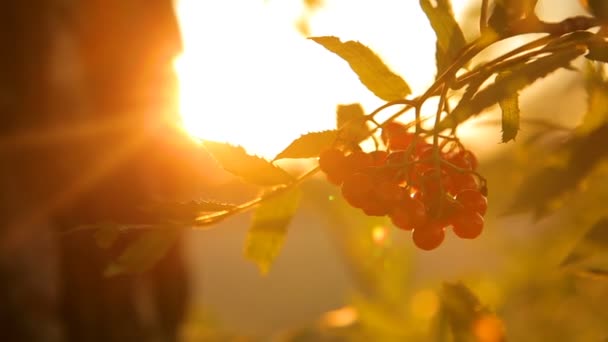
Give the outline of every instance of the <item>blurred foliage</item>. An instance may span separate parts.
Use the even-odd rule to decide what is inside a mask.
[[[108,265],[104,273],[108,277],[114,276],[126,273],[142,273],[148,270],[158,262],[176,242],[180,234],[181,230],[174,227],[164,227],[162,228],[156,228],[145,232],[127,246],[115,260]]]

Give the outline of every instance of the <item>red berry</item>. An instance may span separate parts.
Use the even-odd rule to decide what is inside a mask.
[[[394,137],[390,139],[388,145],[388,149],[392,151],[405,150],[409,147],[416,138],[416,135],[412,133],[406,133],[405,135]]]
[[[480,235],[483,229],[484,221],[483,217],[478,213],[470,209],[465,208],[456,214],[452,219],[452,224],[454,233],[459,237],[465,239],[474,239]]]
[[[436,223],[432,223],[426,227],[418,228],[414,229],[412,236],[414,244],[420,249],[429,251],[434,249],[440,246],[444,239],[445,235],[444,227]]]
[[[395,135],[399,135],[405,133],[407,133],[407,128],[406,126],[402,124],[397,122],[392,121],[387,123],[386,123],[384,127],[382,128],[381,137],[384,143],[387,144],[390,137]]]
[[[373,166],[377,167],[385,165],[388,157],[388,152],[386,151],[381,150],[377,150],[369,153],[369,157],[370,156],[372,161],[371,166]]]
[[[452,199],[446,196],[441,203],[441,207],[436,209],[435,216],[433,216],[434,220],[441,223],[444,226],[449,226],[454,216],[462,210],[462,207],[458,204]]]
[[[425,225],[427,221],[426,209],[423,203],[416,199],[413,199],[409,197],[405,197],[394,205],[389,215],[394,225],[405,230],[411,230],[417,227],[421,227]]]
[[[417,137],[417,135],[413,133],[408,132],[407,127],[399,123],[394,122],[390,122],[383,128],[382,133],[382,138],[386,145],[387,144],[389,150],[393,151],[404,150],[408,148]]]
[[[379,180],[376,185],[374,189],[374,196],[379,200],[385,202],[391,203],[395,203],[401,200],[406,196],[404,188],[400,187],[399,184],[394,181],[388,180]]]
[[[373,191],[374,185],[374,179],[370,175],[363,173],[355,173],[345,178],[341,190],[343,196],[349,204],[356,208],[360,208],[366,205],[370,198],[369,194]]]
[[[430,191],[439,192],[441,186],[444,191],[453,187],[453,178],[444,170],[434,168],[424,171],[420,176],[421,182],[421,186],[426,190]]]
[[[320,153],[319,160],[319,165],[320,169],[326,173],[331,173],[337,168],[344,164],[343,162],[345,158],[344,153],[337,149],[333,148],[329,148]]]
[[[486,197],[481,194],[480,191],[467,189],[460,192],[456,195],[455,199],[465,208],[470,209],[478,213],[483,216],[487,210],[487,201]]]
[[[469,170],[476,170],[478,166],[478,162],[476,157],[472,152],[467,150],[462,150],[464,151],[454,152],[447,154],[445,159],[453,165],[462,169]]]
[[[319,166],[322,171],[325,172],[329,181],[337,185],[340,185],[346,176],[351,173],[347,164],[346,158],[343,152],[339,150],[334,148],[330,148],[322,152],[319,157]]]
[[[374,162],[371,155],[361,151],[356,151],[346,156],[346,166],[351,173],[359,172],[368,167],[372,166]]]
[[[434,151],[433,145],[427,144],[419,144],[418,143],[417,149],[418,160],[429,160],[433,157]]]
[[[390,212],[391,208],[390,204],[385,202],[376,200],[372,197],[367,197],[362,206],[360,207],[366,215],[371,216],[385,216]]]
[[[390,214],[389,215],[394,224],[398,227],[408,230],[419,227],[425,226],[427,222],[427,214],[425,205],[421,201],[406,196],[404,199],[395,204]]]
[[[397,152],[392,152],[388,155],[385,163],[386,167],[383,173],[385,177],[392,180],[396,180],[396,177],[405,174],[410,167],[408,163],[412,161],[412,156],[405,151],[395,151]]]
[[[428,163],[417,163],[412,165],[409,171],[409,181],[412,183],[417,183],[418,186],[422,186],[422,182],[421,179],[426,175],[430,173],[434,168],[432,164]]]
[[[388,154],[386,161],[385,161],[387,165],[403,165],[409,162],[413,161],[412,155],[407,153],[406,151],[396,151]]]
[[[462,158],[466,160],[469,164],[472,170],[476,170],[478,167],[478,161],[475,155],[471,151],[467,150],[466,150],[462,152]]]
[[[395,122],[390,122],[382,129],[382,133],[381,135],[383,140],[392,151],[399,150],[403,150],[407,148],[412,142],[416,136],[415,134],[409,133],[407,127],[399,123]]]
[[[421,138],[418,138],[416,142],[415,151],[417,155],[419,155],[423,153],[425,151],[433,148],[433,145],[427,142]]]
[[[393,208],[393,209],[389,215],[392,223],[397,227],[404,230],[411,230],[414,228],[408,211],[405,207],[401,206],[402,207],[397,207]]]
[[[331,183],[338,186],[341,186],[343,182],[343,179],[341,175],[331,174],[327,173],[326,175],[326,179]]]
[[[450,189],[452,193],[459,193],[465,190],[478,190],[478,185],[475,176],[470,173],[459,174],[461,173],[456,173],[452,175],[452,188]]]

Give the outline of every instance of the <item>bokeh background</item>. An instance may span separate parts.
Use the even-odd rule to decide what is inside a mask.
[[[371,218],[345,204],[338,190],[319,175],[303,184],[302,204],[288,230],[284,245],[267,276],[242,255],[252,213],[242,213],[205,229],[184,231],[159,262],[146,272],[106,278],[102,272],[142,231],[125,231],[111,248],[99,248],[99,237],[90,229],[73,230],[96,222],[157,223],[155,215],[138,210],[145,201],[198,199],[240,203],[255,197],[259,190],[224,172],[198,143],[198,138],[240,144],[249,152],[271,159],[300,134],[335,128],[336,106],[359,102],[368,113],[383,103],[363,87],[346,63],[305,37],[328,35],[362,42],[378,53],[390,68],[408,81],[417,96],[435,79],[435,37],[417,0],[223,0],[85,1],[36,0],[30,4],[10,3],[0,15],[0,63],[1,165],[0,298],[0,341],[459,341],[447,335],[444,302],[453,298],[464,322],[452,329],[470,329],[485,342],[502,341],[503,328],[510,341],[605,341],[608,336],[606,308],[608,297],[605,275],[589,279],[559,265],[605,210],[607,167],[601,166],[571,195],[555,204],[551,213],[539,218],[530,213],[505,215],[526,175],[560,158],[555,151],[581,121],[588,107],[584,74],[562,69],[521,92],[522,127],[517,141],[502,145],[499,110],[489,111],[458,128],[461,140],[480,158],[480,172],[488,178],[489,207],[483,236],[468,242],[449,234],[441,248],[428,253],[414,248],[409,232],[397,230],[387,219]],[[577,0],[539,0],[536,13],[542,20],[555,21],[586,13]],[[479,0],[452,0],[455,15],[469,40],[478,35]],[[503,41],[474,60],[479,63],[537,36],[531,35]],[[292,172],[303,172],[315,164],[314,160],[281,163]],[[498,320],[467,322],[472,307]],[[590,267],[607,269],[601,257]],[[586,62],[580,59],[573,66],[586,71]]]

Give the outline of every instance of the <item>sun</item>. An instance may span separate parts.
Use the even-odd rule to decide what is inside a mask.
[[[184,43],[184,53],[174,62],[179,81],[179,105],[184,127],[190,135],[204,139],[228,142],[244,146],[250,152],[271,158],[301,134],[335,128],[334,114],[337,105],[358,102],[368,110],[382,104],[361,85],[346,63],[298,33],[294,24],[303,9],[301,0],[227,0],[217,1],[179,0],[176,6]],[[416,92],[433,81],[434,73],[434,36],[416,1],[390,0],[374,7],[373,2],[355,2],[344,0],[327,0],[323,9],[311,19],[312,35],[334,35],[344,39],[359,40],[377,51],[392,69],[403,76]],[[456,13],[463,10],[465,0],[453,1]]]

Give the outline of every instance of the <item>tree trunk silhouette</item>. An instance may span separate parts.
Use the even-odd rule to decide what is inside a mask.
[[[154,268],[142,274],[104,278],[103,269],[138,232],[124,234],[113,248],[105,250],[96,246],[92,231],[64,232],[80,225],[108,221],[123,223],[155,223],[152,218],[138,210],[139,206],[153,199],[183,199],[196,196],[199,189],[200,159],[193,157],[198,148],[169,123],[176,122],[175,77],[170,64],[182,47],[171,0],[128,1],[120,0],[96,0],[68,3],[49,0],[6,2],[0,12],[0,112],[1,212],[4,222],[0,231],[0,339],[4,341],[167,341],[176,340],[188,299],[188,274],[183,257],[182,240]]]

